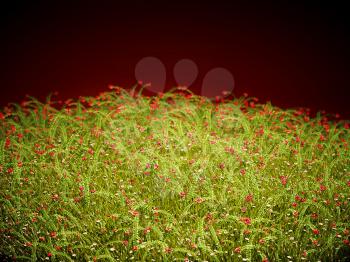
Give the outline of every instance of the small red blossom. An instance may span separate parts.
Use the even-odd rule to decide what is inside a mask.
[[[164,253],[170,254],[172,252],[172,248],[168,247],[166,247],[164,251],[166,252]]]
[[[14,170],[13,168],[8,168],[7,171],[8,174],[13,174]]]
[[[321,133],[319,140],[320,138],[320,141],[325,141],[326,139]]]
[[[151,232],[151,227],[148,227],[144,229],[144,234],[147,234]]]
[[[205,201],[204,200],[204,199],[200,197],[199,197],[194,200],[194,201],[199,204]]]
[[[326,186],[325,186],[321,184],[320,186],[320,190],[321,192],[326,190],[327,189]]]
[[[265,129],[261,128],[257,131],[256,130],[256,135],[259,136],[265,135],[264,134],[264,130]]]
[[[11,140],[8,138],[6,138],[5,143],[5,148],[8,149],[11,145]]]
[[[249,202],[253,201],[253,195],[252,194],[248,194],[245,198],[246,203],[247,202]]]
[[[207,213],[206,218],[204,218],[208,221],[211,221],[213,219],[213,215],[211,213]]]
[[[183,198],[187,195],[187,193],[183,191],[179,193],[179,195],[182,199]]]
[[[285,176],[280,176],[280,179],[283,186],[286,186],[287,182],[287,177]]]
[[[235,253],[241,253],[241,247],[236,247],[234,250]]]
[[[246,170],[245,169],[241,169],[240,171],[241,175],[245,176],[244,175],[246,174]]]
[[[313,234],[318,235],[320,233],[318,229],[314,229],[312,230]]]
[[[5,119],[5,115],[4,117],[3,113],[0,112],[0,120],[4,120]]]
[[[251,234],[252,231],[247,229],[246,228],[243,232],[244,235],[248,235]]]
[[[137,251],[138,250],[138,246],[133,246],[132,249],[133,251]]]
[[[134,217],[139,216],[139,212],[135,210],[134,210],[130,212]]]
[[[54,231],[52,232],[50,232],[50,237],[52,238],[56,238],[57,237],[57,233]]]
[[[52,253],[50,252],[48,252],[47,256],[50,257],[52,257]]]
[[[40,238],[39,236],[39,241],[43,241],[41,242],[45,241],[45,237],[41,236]]]
[[[350,241],[348,239],[344,239],[343,242],[345,245],[349,245]]]
[[[251,225],[251,219],[247,217],[244,217],[240,219],[241,221],[247,225]]]
[[[159,105],[157,101],[153,101],[150,105],[151,110],[155,110],[160,107],[159,106]]]
[[[318,218],[318,214],[316,213],[312,213],[311,216],[312,219],[317,219]]]

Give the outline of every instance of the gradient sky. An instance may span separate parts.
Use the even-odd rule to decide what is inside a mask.
[[[193,1],[189,3],[174,2],[135,1],[121,4],[116,1],[41,1],[22,3],[26,1],[11,1],[10,5],[3,7],[1,11],[1,34],[0,53],[2,60],[0,79],[1,88],[0,105],[4,106],[9,102],[21,102],[27,94],[43,99],[51,92],[58,91],[61,99],[81,96],[94,96],[103,91],[107,91],[107,85],[112,84],[129,87],[136,83],[135,74],[135,67],[140,59],[150,56],[157,57],[165,66],[167,74],[165,88],[169,89],[176,84],[173,74],[173,67],[180,59],[190,59],[195,62],[198,68],[198,77],[190,88],[197,94],[201,94],[202,80],[208,71],[216,67],[223,67],[231,72],[235,80],[234,95],[239,96],[246,92],[250,95],[258,97],[262,102],[269,101],[280,107],[308,107],[315,111],[324,110],[350,118],[349,94],[350,82],[349,75],[350,41],[350,29],[345,6],[307,1],[293,2],[289,4],[244,3],[229,3],[214,1],[210,4]]]

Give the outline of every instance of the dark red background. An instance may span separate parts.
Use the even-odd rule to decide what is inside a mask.
[[[153,2],[149,1],[126,3],[95,1],[91,3],[84,1],[37,1],[33,3],[20,3],[25,1],[12,1],[11,5],[2,7],[1,24],[1,50],[0,103],[2,107],[8,102],[19,102],[24,99],[26,93],[43,100],[51,91],[59,91],[61,99],[81,96],[94,96],[107,89],[108,84],[113,84],[130,87],[135,83],[134,70],[136,64],[142,57],[155,56],[162,60],[167,69],[167,90],[175,85],[172,73],[174,64],[181,59],[186,58],[194,60],[199,68],[199,76],[191,88],[194,92],[199,93],[203,77],[208,70],[215,67],[225,67],[231,71],[235,79],[234,95],[239,96],[245,92],[264,101],[270,100],[273,104],[283,107],[309,107],[313,110],[325,110],[350,118],[350,110],[348,105],[350,81],[349,76],[349,25],[345,6],[315,3],[268,4],[264,3],[252,4],[214,2],[210,3],[182,3],[174,1]]]

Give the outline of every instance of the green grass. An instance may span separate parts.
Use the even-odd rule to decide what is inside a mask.
[[[313,118],[308,117],[306,111],[284,110],[269,104],[254,104],[254,98],[242,97],[216,104],[189,91],[172,90],[162,95],[151,98],[116,88],[97,97],[87,97],[69,101],[60,110],[49,100],[45,104],[33,99],[21,105],[15,104],[4,109],[0,116],[0,253],[3,258],[32,261],[49,259],[55,261],[201,261],[335,261],[349,259],[350,201],[350,154],[349,150],[350,132],[347,121],[331,121],[319,113]]]

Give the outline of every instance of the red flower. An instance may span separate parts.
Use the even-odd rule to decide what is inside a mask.
[[[312,213],[311,216],[311,218],[316,219],[318,218],[318,214],[316,213]]]
[[[151,110],[155,110],[160,107],[159,106],[159,105],[157,101],[153,101],[150,105]]]
[[[0,120],[4,120],[5,118],[5,117],[0,111]]]
[[[138,250],[138,246],[133,246],[132,249],[133,251],[137,251]]]
[[[320,186],[320,190],[323,191],[325,191],[327,189],[326,186],[325,186],[321,184]]]
[[[252,231],[247,229],[246,228],[243,232],[244,235],[248,235],[251,234]]]
[[[50,252],[48,252],[47,256],[50,257],[52,256],[52,253]]]
[[[264,130],[265,129],[261,128],[257,131],[256,130],[256,135],[259,136],[265,135],[264,134]]]
[[[245,198],[246,203],[247,202],[251,202],[253,199],[253,195],[252,194],[248,194]]]
[[[244,217],[240,219],[241,221],[247,225],[250,225],[251,223],[251,219],[247,217]]]
[[[244,175],[246,174],[246,170],[245,169],[241,169],[240,172],[243,176]]]
[[[39,236],[39,241],[45,241],[45,237],[41,236],[40,238]]]
[[[349,241],[350,242],[348,239],[344,239],[343,242],[345,245],[349,245]]]
[[[148,227],[144,229],[144,234],[146,234],[150,232],[151,231],[151,227]]]
[[[172,248],[168,247],[165,248],[165,253],[169,253],[168,254],[172,252]]]
[[[287,183],[287,177],[285,176],[280,176],[280,179],[283,186],[285,186]]]
[[[241,248],[240,247],[236,247],[234,250],[235,253],[241,253]]]
[[[312,230],[315,235],[318,235],[320,233],[318,229],[314,229]]]
[[[179,193],[180,197],[183,198],[186,196],[186,192],[183,191]]]
[[[8,149],[11,145],[11,140],[8,138],[6,138],[5,143],[5,148]]]
[[[205,200],[204,199],[200,197],[199,197],[194,200],[195,202],[200,204],[201,203]]]
[[[55,238],[57,237],[57,233],[53,231],[54,232],[50,232],[50,237]]]
[[[139,212],[135,210],[134,210],[132,211],[131,212],[131,213],[134,217],[139,216]]]

